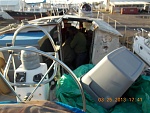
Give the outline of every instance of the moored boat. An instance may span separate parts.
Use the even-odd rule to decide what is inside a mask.
[[[97,96],[101,96],[97,89],[101,89],[100,86],[104,88],[102,97],[99,97],[98,100],[102,106],[109,109],[118,102],[101,102],[101,99],[113,99],[115,94],[118,99],[137,78],[141,72],[144,66],[143,62],[128,50],[124,47],[120,48],[119,38],[123,35],[107,23],[100,19],[99,19],[69,15],[64,15],[62,16],[56,16],[46,17],[24,22],[24,24],[19,24],[15,31],[11,33],[6,31],[3,35],[0,36],[0,46],[1,56],[6,63],[3,74],[4,78],[2,78],[7,85],[8,82],[9,89],[14,93],[16,102],[21,106],[20,102],[24,102],[26,103],[36,101],[49,100],[47,101],[62,100],[65,98],[70,97],[69,94],[63,93],[55,96],[55,92],[57,89],[55,86],[58,81],[63,74],[70,74],[69,77],[72,76],[78,85],[80,90],[75,90],[78,96],[74,98],[80,103],[76,106],[86,112],[90,109],[86,109],[86,105],[91,106],[90,104],[86,103],[89,100],[85,100],[84,90],[88,92],[88,93],[92,98],[96,98]],[[85,64],[93,64],[94,66],[89,72],[85,71],[84,74],[80,75],[82,78],[77,79],[77,77],[71,69],[70,65],[67,66],[65,60],[68,55],[65,55],[68,50],[64,48],[66,40],[64,35],[68,34],[63,30],[71,26],[75,27],[86,36],[88,52],[87,60]],[[68,92],[75,87],[73,81],[70,85],[64,82],[65,87],[69,87]],[[67,101],[69,105],[73,106],[75,101]],[[83,96],[79,97],[79,91],[80,91]],[[134,63],[129,60],[130,56],[134,62]],[[73,98],[74,93],[70,92],[70,93]],[[71,61],[70,64],[75,65]],[[92,104],[96,106],[95,102]],[[60,91],[66,91],[65,90],[58,90]],[[124,66],[126,70],[123,70]],[[123,82],[124,79],[127,82]],[[8,76],[9,80],[6,79]],[[14,89],[11,87],[13,85]],[[102,80],[101,82],[98,80]],[[114,92],[112,91],[114,88]]]
[[[65,8],[63,9],[50,9],[44,12],[40,11],[36,12],[38,11],[18,11],[8,10],[4,10],[4,12],[5,12],[13,18],[13,19],[18,20],[20,21],[25,19],[30,20],[31,20],[43,17],[49,16],[62,15],[66,13],[67,9]]]
[[[139,30],[138,31],[135,35],[133,39],[133,52],[137,54],[144,62],[145,60],[146,65],[147,63],[149,67],[150,65],[150,33],[147,31],[143,29]]]
[[[47,12],[30,12],[16,11],[10,10],[6,10],[4,11],[14,19],[17,20],[21,21],[20,20],[28,19],[29,20],[33,20],[34,19],[43,17],[48,16]]]

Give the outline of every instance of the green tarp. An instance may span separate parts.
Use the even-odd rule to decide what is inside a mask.
[[[124,95],[123,95],[126,100],[127,101],[117,103],[115,106],[108,110],[102,107],[95,103],[93,99],[85,92],[86,102],[86,113],[150,113],[150,76],[140,75],[140,76],[125,93]],[[82,99],[80,91],[77,85],[71,76],[72,75],[64,74],[61,78],[57,85],[57,87],[56,94],[59,101],[70,105],[74,107],[78,107],[78,108],[82,109]],[[95,66],[91,64],[86,64],[88,65],[83,65],[73,71],[77,77],[78,78],[79,78],[89,71],[91,69]]]

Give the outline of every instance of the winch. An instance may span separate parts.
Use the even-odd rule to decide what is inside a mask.
[[[25,50],[21,50],[21,54],[20,57],[21,61],[21,65],[15,70],[14,83],[20,84],[21,85],[15,86],[15,90],[22,100],[26,101],[27,100],[29,96],[36,87],[37,85],[35,84],[38,84],[46,72],[47,70],[47,65],[44,63],[40,63],[40,59],[38,54],[34,52]],[[34,100],[47,100],[49,96],[48,95],[49,88],[49,84],[41,84],[35,91],[33,94],[31,99]],[[27,48],[30,48],[32,51],[32,49],[36,49],[35,47],[31,47],[31,46]],[[43,81],[48,80],[48,76],[46,76]]]

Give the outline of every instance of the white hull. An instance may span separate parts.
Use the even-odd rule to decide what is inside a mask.
[[[134,52],[139,56],[149,65],[150,65],[150,40],[145,38],[141,36],[136,36],[134,39],[133,48],[133,52]]]

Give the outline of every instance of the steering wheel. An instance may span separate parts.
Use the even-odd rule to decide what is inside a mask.
[[[22,30],[26,28],[35,28],[41,31],[43,31],[50,41],[52,45],[54,52],[49,52],[49,54],[53,54],[55,58],[58,58],[58,51],[54,42],[52,38],[48,32],[42,27],[35,25],[31,25],[30,24],[22,26],[15,31],[12,39],[12,46],[16,45],[15,44],[17,34]],[[12,60],[13,67],[15,71],[16,69],[15,62],[13,56],[13,54],[10,54],[6,65],[6,69],[5,67],[6,70],[4,70],[4,77],[6,78],[8,71],[7,69],[9,69],[9,67]],[[53,62],[50,67],[49,66],[48,73],[52,68],[54,64],[54,70],[57,70],[58,65]],[[51,80],[53,79],[56,74],[57,71],[54,71],[50,79]],[[16,86],[18,84],[11,83],[12,86]],[[50,82],[50,81],[46,81],[46,83]],[[13,53],[13,51],[10,52]]]
[[[35,49],[27,48],[19,46],[13,46],[9,47],[5,47],[1,48],[0,49],[1,52],[5,51],[8,51],[12,50],[10,51],[20,50],[20,51],[22,50],[34,52],[42,55],[52,60],[62,66],[73,78],[77,84],[81,92],[83,104],[83,109],[85,112],[86,108],[86,104],[84,92],[82,86],[79,81],[77,77],[76,76],[68,66],[58,59],[53,56],[48,54],[48,53],[41,51],[37,49],[37,50]],[[47,71],[42,78],[38,83],[39,84],[34,84],[37,85],[30,95],[27,100],[30,100],[31,99],[33,94],[40,85],[45,78],[46,74],[47,75]],[[16,95],[20,101],[22,101],[18,95],[16,93],[12,87],[6,79],[7,78],[5,78],[2,76],[1,76],[9,86]],[[16,85],[22,85],[20,84],[13,84]],[[52,67],[51,65],[50,68]]]

